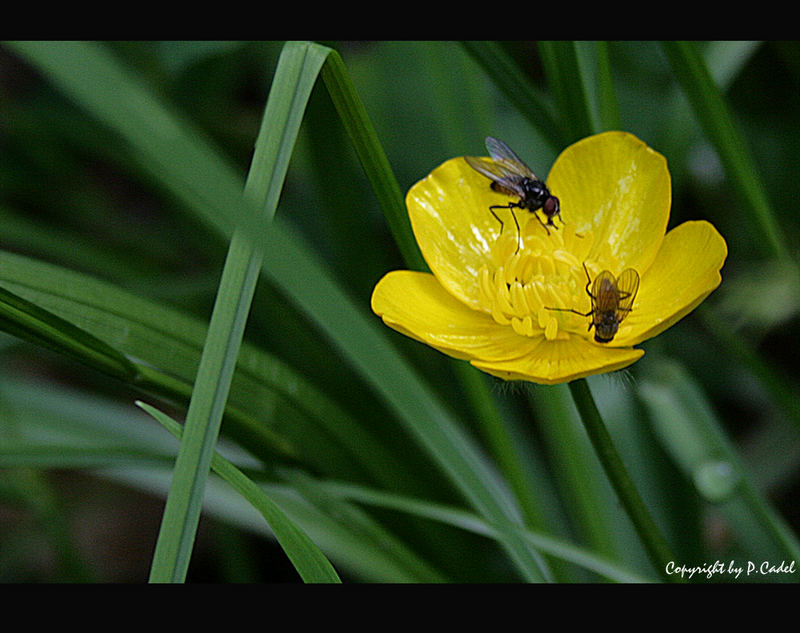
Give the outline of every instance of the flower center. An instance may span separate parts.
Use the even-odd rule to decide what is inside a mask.
[[[549,340],[566,340],[572,334],[591,339],[588,329],[591,317],[585,316],[591,309],[591,300],[586,291],[588,280],[583,266],[585,262],[592,280],[604,267],[616,271],[616,262],[608,247],[599,244],[594,248],[592,231],[577,231],[574,225],[557,223],[557,228],[548,227],[549,235],[542,224],[528,211],[516,210],[521,232],[518,236],[513,222],[506,224],[503,232],[491,247],[491,263],[483,266],[479,272],[480,296],[481,307],[501,325],[510,325],[518,334],[531,337],[544,335]]]

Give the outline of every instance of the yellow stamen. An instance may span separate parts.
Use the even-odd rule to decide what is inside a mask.
[[[543,229],[528,221],[522,229],[522,240],[518,250],[514,240],[501,236],[494,244],[490,260],[492,264],[483,267],[479,273],[479,294],[482,308],[502,325],[511,325],[516,333],[523,336],[545,336],[546,340],[568,339],[570,335],[591,336],[588,329],[589,318],[569,311],[586,312],[590,309],[590,299],[586,293],[587,278],[583,266],[585,262],[593,276],[602,268],[613,268],[615,263],[604,261],[601,265],[594,261],[579,259],[577,255],[586,256],[591,251],[593,235],[589,232],[577,236],[569,226],[551,229],[549,238]],[[578,254],[568,248],[579,243]]]

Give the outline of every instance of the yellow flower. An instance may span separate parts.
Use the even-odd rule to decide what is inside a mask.
[[[520,228],[519,236],[508,209],[496,209],[503,225],[490,212],[488,207],[517,201],[490,188],[488,179],[469,166],[463,157],[448,160],[409,190],[406,202],[415,236],[431,272],[391,271],[378,282],[372,295],[372,309],[389,327],[503,379],[553,384],[620,369],[638,360],[645,351],[632,347],[672,326],[705,299],[721,282],[720,270],[727,255],[726,242],[708,221],[688,221],[666,232],[671,202],[671,181],[665,158],[629,133],[608,132],[583,139],[564,150],[553,166],[546,185],[559,200],[563,221],[547,231],[529,210],[514,209]],[[638,272],[641,281],[630,311],[620,312],[622,320],[611,342],[597,343],[591,330],[593,302],[587,291],[587,271],[592,280],[605,269],[617,277],[628,267]]]

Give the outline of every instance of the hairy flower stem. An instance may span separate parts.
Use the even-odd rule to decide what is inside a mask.
[[[594,449],[616,493],[627,513],[654,567],[668,581],[681,581],[678,575],[669,575],[666,571],[668,563],[677,561],[639,494],[623,462],[615,448],[612,440],[601,417],[588,385],[585,379],[579,379],[568,383],[574,401]]]

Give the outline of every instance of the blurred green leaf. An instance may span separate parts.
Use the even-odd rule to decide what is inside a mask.
[[[144,169],[160,181],[174,194],[197,212],[208,223],[230,234],[238,223],[251,231],[259,230],[261,220],[258,205],[243,195],[245,178],[230,166],[207,138],[153,95],[140,78],[117,62],[108,50],[99,44],[73,41],[26,41],[5,44],[29,61],[72,100],[124,138],[130,145],[133,155]]]
[[[532,124],[553,149],[557,150],[564,145],[563,131],[559,129],[559,124],[552,112],[552,108],[546,97],[535,90],[525,78],[522,71],[515,62],[503,49],[501,43],[485,41],[462,41],[462,45],[479,64],[505,95]]]
[[[721,160],[731,185],[749,208],[752,215],[747,217],[762,238],[755,245],[767,254],[783,260],[788,260],[788,252],[779,227],[759,175],[759,171],[746,144],[695,43],[691,42],[663,42],[662,46],[670,62],[673,71],[691,104],[698,120]]]
[[[588,75],[585,69],[585,61],[579,53],[579,43],[569,41],[541,41],[538,45],[547,76],[547,80],[556,103],[563,135],[568,144],[600,131]]]
[[[20,338],[82,360],[113,376],[132,381],[138,373],[133,363],[121,353],[89,333],[5,289],[0,287],[0,327],[7,332]]]
[[[638,393],[645,404],[655,429],[670,454],[706,501],[719,507],[729,520],[731,526],[753,560],[800,559],[800,546],[789,528],[755,487],[740,458],[703,393],[691,377],[678,363],[662,360],[657,362],[646,379],[640,382]]]
[[[327,495],[349,499],[365,504],[389,508],[429,518],[456,526],[489,537],[497,538],[497,534],[492,526],[473,514],[457,509],[433,504],[399,495],[372,490],[361,486],[330,481],[315,481],[314,485]],[[521,536],[542,551],[585,568],[617,582],[647,582],[644,578],[616,565],[608,560],[562,541],[531,531],[521,531]]]
[[[752,330],[761,334],[785,325],[800,313],[800,271],[794,265],[787,265],[779,261],[769,261],[755,264],[727,279],[715,306],[732,331]]]

